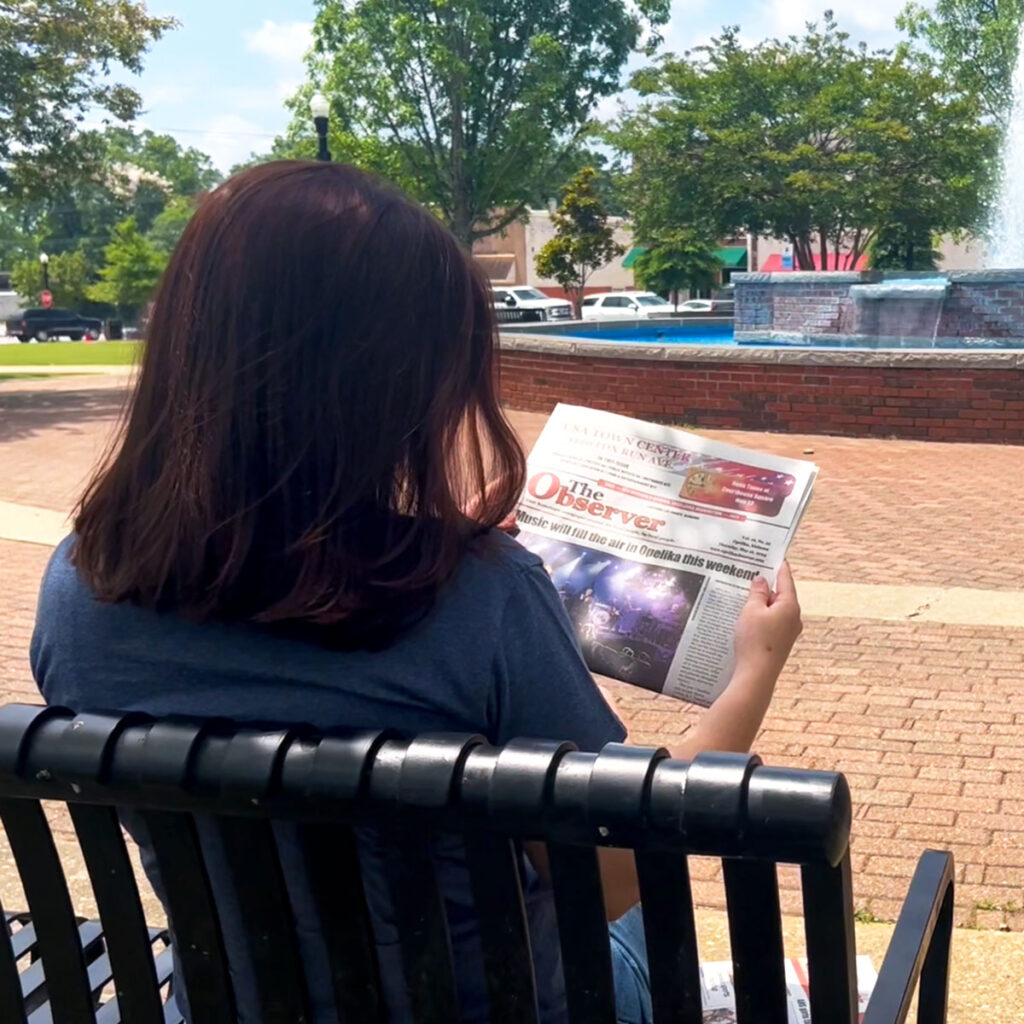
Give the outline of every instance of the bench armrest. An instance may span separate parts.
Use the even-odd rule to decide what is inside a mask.
[[[904,1024],[917,983],[920,978],[918,1024],[944,1024],[946,1017],[949,965],[953,918],[953,856],[949,853],[928,850],[921,856],[863,1019],[863,1024]]]

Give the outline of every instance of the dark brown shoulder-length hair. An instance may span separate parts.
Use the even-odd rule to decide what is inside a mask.
[[[206,198],[186,229],[157,290],[140,377],[119,439],[79,502],[73,562],[100,600],[171,609],[201,620],[253,621],[325,635],[344,647],[386,644],[429,606],[439,586],[452,575],[472,538],[510,515],[523,484],[524,454],[497,400],[494,317],[487,280],[451,234],[430,213],[369,175],[342,164],[274,162],[238,173]]]

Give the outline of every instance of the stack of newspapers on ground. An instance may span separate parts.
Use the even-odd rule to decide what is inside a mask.
[[[710,440],[686,431],[583,408],[558,405],[530,454],[528,480],[517,516],[521,542],[542,559],[574,626],[591,671],[708,707],[727,684],[733,668],[733,631],[753,578],[761,574],[772,585],[810,498],[818,470],[813,463],[756,452]]]
[[[737,1024],[735,992],[733,986],[731,962],[701,963],[703,1024]],[[810,1024],[811,1018],[806,960],[794,959],[786,960],[786,971],[788,1024]],[[858,956],[856,961],[858,984],[858,1019],[861,1020],[878,977],[868,956]]]

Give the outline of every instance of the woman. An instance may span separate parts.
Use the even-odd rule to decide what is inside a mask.
[[[33,672],[46,700],[71,706],[315,723],[320,726],[480,732],[499,745],[518,735],[572,740],[588,751],[626,736],[583,664],[570,624],[540,561],[495,528],[512,513],[523,482],[524,456],[501,410],[494,386],[494,322],[487,283],[453,238],[431,215],[365,174],[341,165],[281,162],[246,170],[204,200],[171,259],[153,308],[145,357],[122,437],[84,493],[71,536],[56,551],[43,583],[32,651]],[[751,744],[799,627],[799,609],[787,570],[776,595],[756,580],[737,632],[737,669],[731,685],[674,753],[685,758],[704,748],[745,749]],[[465,871],[456,845],[439,850],[465,1020],[487,1020],[486,998]],[[560,1021],[566,1016],[551,896],[541,849],[524,869],[543,1020]],[[316,1020],[334,1020],[328,972],[291,838],[282,831],[278,842],[311,981]],[[406,1015],[395,937],[377,849],[366,844],[364,868],[392,1020]],[[640,1021],[650,1012],[636,911],[613,930],[621,1019]],[[239,942],[245,912],[218,886],[218,909],[224,924],[242,1021],[261,1019]],[[622,916],[639,899],[631,856],[606,850],[602,864],[609,920]]]

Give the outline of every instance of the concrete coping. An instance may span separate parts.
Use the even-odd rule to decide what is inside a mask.
[[[1024,269],[987,269],[975,270],[927,271],[912,272],[900,271],[790,271],[769,273],[761,272],[734,273],[732,280],[736,285],[761,285],[782,286],[792,284],[819,284],[826,286],[849,284],[878,284],[888,280],[945,277],[953,284],[973,285],[994,284],[1024,284]]]
[[[903,367],[971,369],[1024,369],[1024,349],[964,349],[944,350],[922,349],[815,349],[795,346],[787,347],[668,345],[616,342],[518,333],[514,335],[501,334],[499,343],[501,351],[629,360],[699,363],[872,367]]]

